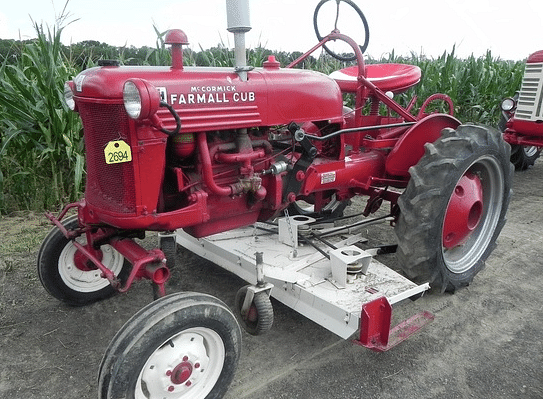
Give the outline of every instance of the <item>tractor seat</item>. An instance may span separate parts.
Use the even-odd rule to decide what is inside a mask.
[[[389,91],[395,94],[402,93],[419,82],[421,77],[421,71],[419,67],[414,65],[389,63],[391,64],[371,64],[365,65],[367,79],[381,90],[385,92]],[[342,92],[355,93],[358,83],[357,79],[358,75],[358,66],[354,65],[334,72],[330,75],[338,84]]]

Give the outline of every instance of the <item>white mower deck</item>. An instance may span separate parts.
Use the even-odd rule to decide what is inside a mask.
[[[428,284],[417,285],[371,257],[374,250],[362,250],[354,244],[367,240],[350,227],[344,226],[344,230],[333,235],[327,235],[333,228],[329,225],[319,229],[307,226],[316,220],[308,217],[295,216],[279,219],[277,226],[259,223],[253,226],[217,234],[199,239],[194,238],[180,229],[176,233],[177,243],[198,255],[213,262],[252,284],[262,286],[265,282],[271,289],[271,296],[344,339],[350,338],[360,327],[362,306],[384,296],[391,305],[430,289]],[[326,236],[326,244],[309,236],[314,231],[320,236]],[[262,271],[258,272],[256,253],[262,253]],[[303,237],[310,239],[320,251],[308,243]]]

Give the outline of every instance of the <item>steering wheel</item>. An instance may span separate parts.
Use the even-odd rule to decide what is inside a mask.
[[[320,8],[328,1],[335,1],[337,4],[337,8],[335,21],[334,30],[338,30],[337,25],[339,17],[340,5],[342,1],[346,3],[352,7],[357,13],[362,21],[364,27],[365,39],[363,44],[359,46],[362,53],[364,53],[368,45],[369,39],[369,29],[367,21],[364,15],[358,6],[351,0],[321,0],[315,9],[314,14],[313,20],[315,32],[319,41],[323,40],[318,28],[317,19]],[[356,56],[343,56],[338,54],[334,52],[328,47],[324,43],[323,47],[328,54],[337,59],[341,61],[347,62],[351,61],[356,60]]]

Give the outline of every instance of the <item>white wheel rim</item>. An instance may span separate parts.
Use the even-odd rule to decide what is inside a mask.
[[[535,155],[538,151],[538,147],[534,146],[524,146],[523,149],[524,152],[527,157],[531,157]]]
[[[85,293],[98,291],[110,285],[109,281],[101,276],[101,272],[99,269],[86,271],[79,269],[75,262],[75,256],[78,248],[70,241],[61,252],[58,263],[58,269],[61,277],[66,286],[75,291]],[[101,249],[103,256],[101,262],[113,272],[117,276],[122,269],[124,262],[124,257],[117,251],[109,245],[103,245]]]
[[[197,399],[206,397],[217,383],[223,369],[225,358],[225,349],[224,344],[219,334],[213,330],[203,327],[195,327],[183,331],[175,335],[159,346],[148,359],[139,376],[136,384],[135,399],[167,399],[190,398]]]

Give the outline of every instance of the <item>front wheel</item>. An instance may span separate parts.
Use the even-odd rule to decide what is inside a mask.
[[[101,275],[101,271],[87,258],[80,252],[73,242],[64,236],[60,229],[54,227],[45,238],[40,248],[38,255],[37,267],[40,280],[45,289],[54,297],[66,303],[76,306],[82,306],[113,295],[116,291],[109,281]],[[119,252],[109,245],[102,245],[96,254],[103,264],[111,270],[121,281],[125,280],[129,271],[129,264]],[[62,223],[67,230],[75,230],[78,226],[77,214],[66,218]],[[82,245],[86,245],[85,234],[75,239]]]
[[[534,165],[535,161],[539,158],[541,150],[535,146],[524,146],[515,144],[511,146],[511,161],[515,167],[515,169],[520,171],[525,170]]]
[[[513,167],[509,161],[510,149],[497,130],[481,126],[463,125],[456,130],[444,128],[441,138],[435,142],[426,144],[425,154],[417,164],[409,169],[411,180],[398,201],[400,215],[395,228],[398,244],[397,256],[406,275],[419,283],[429,281],[432,287],[451,292],[470,283],[474,277],[483,267],[486,260],[494,248],[496,240],[504,224],[511,193],[511,181]]]
[[[209,295],[194,293],[176,293],[156,300],[140,310],[119,331],[112,340],[102,360],[99,372],[99,399],[139,399],[152,398],[181,399],[185,398],[198,399],[223,397],[232,379],[240,357],[241,347],[241,330],[233,314],[222,301]]]

